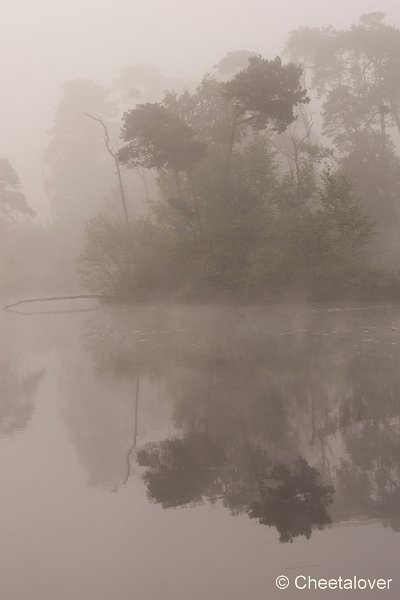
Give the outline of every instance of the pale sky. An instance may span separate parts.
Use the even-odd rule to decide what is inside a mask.
[[[46,142],[46,130],[51,127],[54,108],[60,97],[60,86],[64,80],[84,77],[108,84],[128,65],[141,63],[158,66],[166,75],[197,79],[229,51],[240,49],[256,50],[268,58],[280,53],[289,31],[302,25],[345,27],[358,20],[360,15],[374,11],[386,12],[388,23],[400,26],[400,3],[395,0],[142,0],[0,0],[1,109],[0,114],[0,156],[8,156],[20,174],[25,191],[32,206],[43,216],[46,211],[46,200],[40,188],[39,156]]]

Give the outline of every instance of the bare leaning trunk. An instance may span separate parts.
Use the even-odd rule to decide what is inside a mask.
[[[104,132],[104,141],[107,151],[113,159],[116,167],[116,171],[119,184],[119,188],[121,201],[123,208],[124,215],[127,227],[129,225],[129,219],[128,214],[125,194],[123,186],[121,173],[120,166],[117,154],[111,149],[108,131],[106,126],[101,119],[87,113],[84,113],[87,117],[101,124],[103,128]]]
[[[120,195],[124,213],[125,219],[127,226],[129,225],[129,218],[128,214],[125,194],[123,186],[120,167],[117,155],[116,154],[112,154],[113,157],[115,162],[117,174],[119,185]]]

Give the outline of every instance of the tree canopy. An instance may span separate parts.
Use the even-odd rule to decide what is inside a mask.
[[[30,217],[34,217],[36,213],[29,205],[20,189],[20,180],[15,170],[6,158],[0,159],[0,210],[1,220],[3,224],[12,224],[15,220],[13,216],[13,213],[25,215]]]
[[[134,166],[140,166],[150,169],[158,169],[169,168],[177,171],[190,169],[205,156],[205,147],[203,143],[195,139],[195,132],[181,119],[177,115],[161,104],[157,103],[152,104],[148,103],[134,108],[124,114],[123,121],[122,139],[130,143],[119,151],[120,160]]]

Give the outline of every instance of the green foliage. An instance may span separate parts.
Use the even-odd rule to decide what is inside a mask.
[[[292,109],[296,104],[309,102],[306,93],[299,82],[302,69],[292,63],[283,65],[279,56],[270,61],[258,56],[249,58],[249,64],[247,68],[237,73],[233,79],[223,84],[222,88],[224,97],[233,103],[236,112],[242,115],[257,130],[265,129],[270,123],[275,131],[283,132],[288,125],[296,119]]]
[[[332,498],[334,491],[333,486],[322,485],[318,471],[314,468],[309,466],[303,458],[290,466],[279,464],[275,465],[269,477],[277,483],[261,499],[254,502],[249,514],[250,518],[256,518],[262,524],[276,527],[280,535],[280,542],[292,542],[295,537],[302,535],[309,539],[315,526],[321,528],[332,521],[327,510],[328,505],[332,503]]]
[[[303,28],[292,32],[286,49],[290,58],[303,64],[310,74],[309,81],[322,103],[323,133],[330,138],[334,148],[336,160],[352,177],[355,188],[362,198],[364,208],[376,225],[376,235],[374,239],[374,252],[383,256],[385,262],[398,263],[400,220],[398,199],[400,191],[400,162],[398,154],[398,135],[400,128],[400,30],[385,23],[385,15],[379,11],[361,16],[358,23],[345,30]]]
[[[362,247],[366,244],[372,233],[372,226],[368,218],[363,214],[359,199],[355,193],[351,182],[345,174],[341,172],[334,173],[326,169],[322,175],[322,184],[319,191],[318,197],[323,213],[330,219],[335,238],[335,245],[336,251],[353,252],[355,259]]]
[[[206,75],[202,80],[194,93],[190,93],[187,89],[183,94],[178,95],[174,92],[167,92],[163,100],[163,104],[170,110],[175,113],[182,119],[196,132],[196,136],[208,146],[208,153],[213,149],[219,149],[226,144],[229,138],[231,123],[231,108],[228,101],[223,97],[222,90],[222,82],[210,75]]]
[[[154,224],[151,220],[142,219],[132,224],[128,227],[101,215],[91,220],[87,225],[86,242],[83,254],[80,260],[80,271],[83,281],[89,289],[110,295],[138,300],[153,294],[164,292],[174,288],[175,280],[173,273],[174,264],[172,258],[174,250],[174,242],[167,229]]]
[[[18,214],[27,216],[34,217],[36,213],[29,205],[26,200],[24,195],[20,191],[20,181],[16,172],[8,160],[4,158],[0,160],[0,223],[3,227],[6,226],[10,227],[16,224]]]
[[[326,171],[313,205],[295,209],[283,208],[279,211],[271,198],[258,194],[257,185],[253,193],[238,189],[228,195],[210,196],[209,203],[203,206],[207,224],[205,238],[201,243],[196,234],[193,214],[186,205],[179,205],[178,200],[162,201],[155,205],[152,219],[138,221],[129,227],[102,217],[96,218],[88,225],[85,251],[81,260],[84,281],[91,289],[112,295],[142,300],[160,294],[183,299],[200,299],[212,296],[223,297],[279,299],[290,294],[304,293],[313,298],[340,297],[348,293],[357,293],[360,277],[365,271],[363,250],[372,235],[372,226],[364,215],[350,183],[343,174]],[[241,165],[245,174],[245,159]]]
[[[181,119],[174,113],[161,104],[149,103],[140,105],[124,114],[124,126],[122,132],[122,138],[130,143],[119,151],[119,159],[135,167],[140,166],[150,169],[172,168],[178,171],[191,169],[195,163],[202,159],[205,154],[204,144],[194,138],[194,131]]]
[[[127,226],[102,215],[88,224],[85,249],[81,261],[84,282],[89,288],[114,296],[143,300],[159,296],[190,300],[224,298],[277,300],[299,295],[318,300],[364,293],[370,272],[365,250],[371,242],[374,230],[352,180],[341,166],[327,166],[333,152],[317,142],[306,123],[299,125],[305,129],[303,136],[292,133],[273,137],[273,130],[282,131],[294,120],[293,107],[307,102],[306,92],[300,83],[301,69],[293,64],[283,65],[279,58],[269,62],[259,57],[250,57],[248,66],[225,83],[207,75],[193,93],[167,93],[162,103],[139,105],[124,114],[122,136],[127,143],[118,155],[127,165],[155,169],[158,174],[159,198],[152,202],[150,215]]]
[[[255,288],[274,289],[281,293],[308,290],[312,297],[323,298],[343,296],[346,292],[355,293],[355,280],[359,274],[364,272],[364,249],[371,237],[373,230],[371,223],[364,215],[358,198],[354,193],[351,183],[343,173],[326,170],[322,175],[322,180],[312,205],[282,211],[276,214],[265,230],[264,243],[258,247],[254,258],[251,282]]]
[[[245,69],[248,65],[250,57],[256,56],[256,53],[246,50],[240,50],[238,51],[229,52],[213,67],[222,75],[230,75],[234,74],[239,71]]]

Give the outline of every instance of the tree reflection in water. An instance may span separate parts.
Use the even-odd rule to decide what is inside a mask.
[[[141,440],[139,423],[136,456],[150,500],[167,508],[219,501],[234,514],[246,513],[261,524],[277,528],[281,542],[293,541],[296,536],[310,537],[314,528],[321,529],[333,522],[356,519],[380,519],[395,530],[399,529],[400,511],[400,354],[384,318],[375,317],[376,325],[367,332],[361,315],[330,314],[304,316],[300,328],[285,315],[285,325],[260,317],[249,319],[237,310],[207,312],[205,317],[189,312],[158,311],[122,324],[111,323],[108,333],[91,337],[87,344],[95,363],[104,376],[112,379],[131,378],[132,398],[139,371],[141,380],[161,381],[165,402],[173,402],[174,433],[164,440],[144,444]],[[375,343],[369,343],[372,329]]]
[[[27,365],[23,355],[18,354],[12,357],[8,355],[0,360],[0,435],[7,435],[26,428],[34,412],[34,399],[41,380],[45,373],[45,369],[42,369],[31,372]]]

